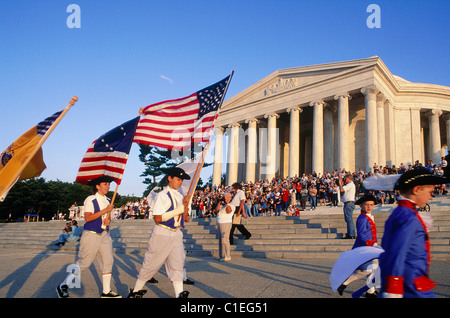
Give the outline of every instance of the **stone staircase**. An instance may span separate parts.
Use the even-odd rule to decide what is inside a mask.
[[[346,226],[342,213],[342,208],[321,207],[322,212],[313,213],[309,212],[296,217],[280,216],[261,216],[244,219],[246,228],[253,234],[250,240],[243,240],[241,234],[236,229],[234,243],[231,249],[232,257],[275,258],[336,258],[343,252],[350,249],[355,241],[341,239],[346,231]],[[55,245],[59,236],[59,232],[65,225],[65,221],[52,221],[48,222],[32,222],[0,223],[0,248],[26,248],[40,250],[57,250],[74,251],[78,249],[79,242],[67,243],[61,247]],[[110,233],[113,239],[113,246],[116,253],[144,253],[147,246],[148,238],[154,225],[153,220],[114,220],[111,225]],[[206,256],[218,257],[218,240],[216,236],[216,219],[195,219],[188,222],[184,234],[185,248],[188,255],[201,257]],[[431,204],[431,211],[434,221],[434,226],[430,232],[432,259],[436,261],[450,261],[450,210],[448,202],[441,201]],[[392,211],[393,205],[382,206],[377,208],[374,214],[378,232],[379,244],[382,238],[384,222],[390,214],[386,211]],[[356,209],[354,215],[355,221],[360,211]]]

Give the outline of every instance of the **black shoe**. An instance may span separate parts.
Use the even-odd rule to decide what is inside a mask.
[[[59,242],[54,245],[61,246],[62,246],[66,243],[64,242]]]
[[[345,235],[347,236],[343,237],[343,239],[354,239],[357,237],[353,236]]]
[[[342,296],[343,292],[347,286],[348,285],[341,284],[338,288],[337,290],[340,296]]]
[[[59,298],[69,298],[68,290],[68,286],[66,285],[58,285],[56,289],[57,293]]]
[[[113,291],[110,291],[110,292],[106,294],[104,293],[101,294],[101,298],[121,298],[123,297],[119,295]]]
[[[132,288],[131,290],[130,288],[130,292],[127,298],[143,298],[143,295],[148,291],[146,290],[140,290],[136,292],[133,292]]]
[[[153,276],[151,279],[147,281],[147,283],[154,284],[158,283],[158,279],[157,281]]]
[[[189,292],[190,291],[183,291],[179,294],[178,298],[188,298]]]
[[[195,282],[187,278],[187,279],[183,281],[183,285],[184,284],[192,285],[196,283]]]
[[[373,293],[367,293],[367,291],[364,295],[365,298],[377,298],[378,296],[378,292],[376,291]]]
[[[247,236],[243,239],[246,240],[247,240],[251,238],[251,235]]]

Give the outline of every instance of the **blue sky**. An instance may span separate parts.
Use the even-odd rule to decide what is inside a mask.
[[[278,69],[365,58],[378,55],[393,73],[410,81],[450,86],[449,31],[448,16],[450,0],[345,0],[341,1],[271,0],[186,0],[182,1],[124,0],[1,0],[0,5],[0,105],[2,124],[0,139],[0,152],[23,133],[43,119],[65,107],[74,94],[80,98],[43,145],[44,157],[47,167],[41,176],[49,180],[74,181],[82,158],[92,141],[107,131],[138,115],[139,108],[156,102],[185,96],[216,82],[235,70],[226,98],[231,97]],[[138,146],[133,144],[119,193],[141,195],[145,187],[140,176],[145,166],[138,160]],[[366,11],[370,3],[380,6],[381,28],[369,28],[365,22],[371,13]],[[81,28],[69,28],[65,22],[71,13],[66,10],[71,3],[80,6]],[[202,179],[206,180],[212,170],[205,169]]]

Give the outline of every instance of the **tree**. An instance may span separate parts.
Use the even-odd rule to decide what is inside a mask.
[[[171,151],[153,146],[143,144],[139,144],[140,151],[139,158],[145,165],[146,167],[141,175],[144,179],[143,183],[148,185],[143,195],[147,196],[150,192],[158,183],[158,178],[164,175],[164,169],[174,166],[175,164],[169,164]]]
[[[187,151],[183,150],[178,151],[159,148],[159,147],[142,144],[139,144],[140,152],[139,157],[140,161],[144,163],[146,167],[141,175],[144,179],[143,183],[148,185],[143,195],[147,196],[154,187],[158,185],[160,186],[164,186],[165,181],[162,177],[164,176],[167,169],[178,165],[194,157],[203,150],[203,148],[200,143],[197,143]],[[202,167],[207,167],[213,163],[205,163]]]
[[[11,212],[13,219],[22,219],[25,214],[38,214],[40,218],[43,218],[47,220],[51,219],[53,215],[60,212],[68,214],[68,209],[72,204],[76,202],[80,205],[82,205],[86,197],[93,194],[91,187],[75,183],[70,183],[59,181],[47,181],[43,178],[33,178],[16,183],[11,189],[6,198],[0,205],[0,219],[6,219]]]

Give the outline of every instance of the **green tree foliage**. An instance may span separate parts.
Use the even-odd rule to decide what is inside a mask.
[[[0,203],[0,219],[6,219],[11,212],[12,219],[20,219],[27,214],[38,214],[40,218],[51,219],[53,215],[60,212],[64,213],[68,213],[68,208],[75,203],[82,205],[85,198],[93,193],[91,187],[75,183],[68,183],[60,181],[47,181],[43,178],[34,178],[16,183],[11,189],[4,201]]]
[[[60,212],[68,216],[70,207],[75,203],[78,205],[83,205],[85,199],[94,192],[91,187],[74,182],[70,183],[59,181],[47,181],[43,178],[34,178],[16,183],[11,189],[4,202],[0,202],[0,219],[7,219],[10,213],[13,220],[22,219],[27,214],[38,214],[39,218],[43,218],[48,221],[56,214]],[[135,201],[140,198],[132,196],[122,196],[118,193],[115,199],[114,206],[119,207],[125,204],[129,201]],[[114,195],[112,190],[107,195],[110,199]]]
[[[191,159],[195,158],[195,156],[203,150],[201,143],[197,143],[187,151],[181,149],[180,151],[163,149],[158,147],[141,144],[139,144],[140,152],[139,157],[140,161],[144,163],[146,167],[141,175],[144,179],[143,183],[148,185],[143,195],[146,197],[155,186],[165,186],[166,180],[162,177],[164,177],[166,169],[176,166]],[[207,167],[213,163],[204,163],[203,167]],[[201,187],[203,182],[199,180],[197,187]]]
[[[148,185],[144,192],[144,196],[148,195],[153,188],[157,185],[161,178],[164,174],[164,169],[175,166],[175,163],[169,163],[171,156],[171,151],[169,150],[143,144],[139,144],[140,152],[139,156],[139,160],[144,163],[146,167],[140,177],[144,177],[143,183]]]

